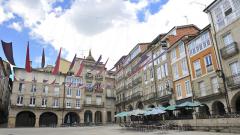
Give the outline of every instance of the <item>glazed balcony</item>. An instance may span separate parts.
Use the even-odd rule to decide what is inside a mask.
[[[233,75],[226,78],[226,82],[228,87],[232,89],[235,89],[240,88],[240,73]]]
[[[103,76],[101,75],[96,75],[95,78],[96,81],[103,81]]]
[[[138,84],[142,83],[142,79],[143,78],[139,77],[138,78],[132,81],[133,86],[137,86]]]
[[[239,53],[239,48],[237,42],[235,42],[231,43],[231,44],[226,46],[221,49],[220,48],[221,55],[223,59],[227,59]]]
[[[83,106],[84,107],[93,107],[100,108],[104,108],[104,102],[97,103],[96,101],[92,101],[90,102],[84,101]]]
[[[91,73],[87,73],[85,76],[85,79],[89,80],[93,80],[93,75]]]
[[[222,83],[218,83],[213,85],[208,85],[202,88],[197,88],[194,90],[194,94],[195,98],[199,99],[199,100],[203,99],[212,98],[215,96],[220,95],[224,93],[224,87]]]
[[[166,88],[161,91],[157,91],[156,98],[156,100],[162,101],[166,101],[170,99],[171,99],[172,95],[172,88]]]

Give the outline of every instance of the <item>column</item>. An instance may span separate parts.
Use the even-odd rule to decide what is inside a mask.
[[[35,120],[35,127],[39,127],[39,117],[36,117]]]
[[[9,116],[8,119],[8,128],[14,128],[15,127],[16,117],[14,116]]]

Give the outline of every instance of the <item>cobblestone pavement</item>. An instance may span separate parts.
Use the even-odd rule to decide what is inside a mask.
[[[141,132],[137,131],[129,130],[124,129],[116,125],[112,126],[107,126],[87,127],[79,127],[51,128],[4,128],[0,129],[0,135],[139,135],[143,134],[148,135],[161,135],[161,133],[159,131],[149,132]],[[180,131],[182,132],[176,131],[169,131],[166,133],[162,133],[162,134],[173,135],[235,135],[237,134],[225,133],[208,132],[190,131],[184,131],[186,132]]]

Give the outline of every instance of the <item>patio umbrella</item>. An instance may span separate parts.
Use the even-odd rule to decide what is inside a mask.
[[[151,115],[162,114],[166,112],[166,111],[163,110],[159,108],[155,108],[152,110],[148,111],[144,113],[145,117],[147,115]]]
[[[128,116],[128,113],[130,112],[122,112],[117,114],[113,117],[121,117]]]
[[[138,110],[133,110],[128,113],[128,116],[136,116],[143,115],[145,112],[145,110],[136,109]]]
[[[165,111],[166,109],[166,107],[160,106],[155,108],[158,108]]]
[[[167,107],[166,107],[165,111],[171,111],[176,110],[176,105],[171,105]]]
[[[187,101],[179,105],[176,106],[179,108],[186,108],[193,107],[197,107],[201,106],[201,103],[196,101],[192,102]]]

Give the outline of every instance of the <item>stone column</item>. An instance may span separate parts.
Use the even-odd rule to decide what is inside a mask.
[[[39,117],[36,117],[35,122],[35,127],[39,127]]]
[[[108,112],[104,109],[102,113],[102,120],[103,124],[106,124],[107,120],[106,117],[107,113]]]
[[[14,116],[9,116],[8,119],[8,128],[14,128],[15,127],[16,117]]]

